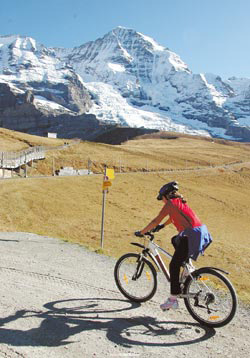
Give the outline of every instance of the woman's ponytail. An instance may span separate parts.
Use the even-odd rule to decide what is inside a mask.
[[[182,200],[182,203],[186,203],[187,202],[182,195],[177,193],[178,192],[171,192],[173,193],[169,193],[168,198],[169,199],[171,199],[178,198]]]

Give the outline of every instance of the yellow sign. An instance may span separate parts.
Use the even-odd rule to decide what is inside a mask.
[[[110,181],[111,180],[114,179],[115,175],[114,177],[114,169],[108,168],[106,170],[106,175]]]
[[[107,180],[105,181],[103,181],[103,190],[107,189],[108,187],[112,185],[112,182]]]

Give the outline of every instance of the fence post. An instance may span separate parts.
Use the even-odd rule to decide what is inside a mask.
[[[55,164],[54,155],[52,158],[52,176],[55,176]]]
[[[88,158],[88,174],[92,173],[91,172],[92,161]]]
[[[27,178],[27,155],[25,151],[25,178]]]
[[[2,177],[3,179],[5,175],[4,166],[4,152],[2,152]]]
[[[122,169],[121,171],[122,164],[121,157],[119,159],[120,164],[119,162],[120,172],[121,174]]]

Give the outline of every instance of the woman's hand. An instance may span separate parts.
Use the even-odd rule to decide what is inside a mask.
[[[144,236],[140,231],[137,231],[133,234],[138,237],[143,237]]]
[[[160,224],[156,226],[152,231],[153,232],[157,232],[164,228],[166,226],[164,224]]]

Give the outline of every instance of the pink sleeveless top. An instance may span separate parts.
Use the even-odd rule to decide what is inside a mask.
[[[165,205],[162,210],[166,217],[168,214],[170,217],[171,222],[175,225],[176,229],[180,232],[188,228],[192,228],[201,226],[202,224],[200,220],[195,213],[187,204],[188,203],[183,203],[181,199],[177,198],[173,199],[170,199]]]

